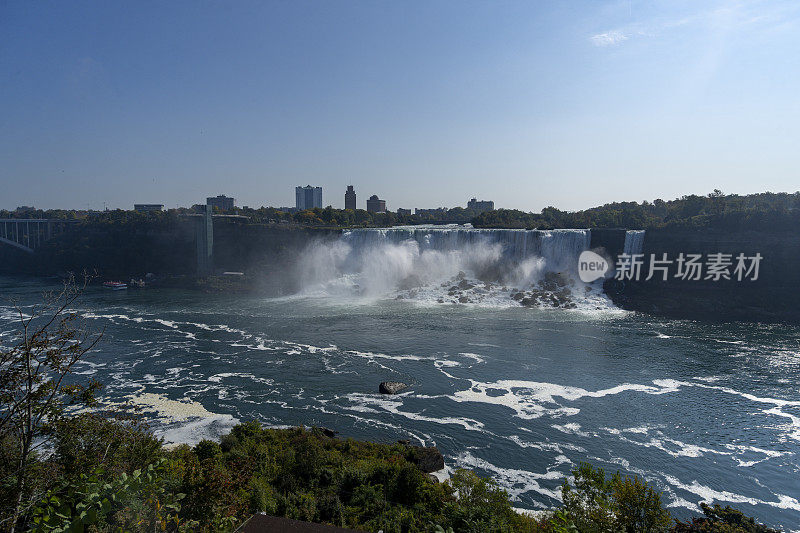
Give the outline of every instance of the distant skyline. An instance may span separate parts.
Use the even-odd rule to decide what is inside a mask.
[[[717,187],[728,193],[795,192],[800,186],[800,4],[794,0],[696,2],[691,0],[531,2],[486,2],[248,1],[98,2],[0,1],[0,209],[30,204],[40,208],[132,208],[134,202],[189,206],[221,193],[236,198],[237,205],[294,206],[296,185],[323,186],[323,204],[343,208],[346,185],[354,184],[361,208],[373,193],[386,200],[389,209],[465,206],[470,197],[495,201],[496,207],[538,211],[549,205],[572,211],[615,201],[669,200],[685,194],[707,194]]]

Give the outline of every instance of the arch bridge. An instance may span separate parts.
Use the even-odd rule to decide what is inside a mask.
[[[63,232],[67,222],[62,220],[42,219],[35,219],[8,218],[4,219],[0,219],[0,243],[4,243],[15,247],[29,253],[33,253],[35,249],[39,247],[45,242],[58,234]]]

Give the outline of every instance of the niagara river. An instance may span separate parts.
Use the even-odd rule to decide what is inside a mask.
[[[580,252],[589,246],[587,230],[539,231],[404,228],[387,230],[354,230],[309,247],[293,273],[298,289],[290,294],[209,294],[169,288],[116,291],[89,286],[75,309],[94,327],[106,329],[102,343],[75,367],[77,376],[101,381],[103,401],[137,404],[168,443],[193,443],[224,434],[236,423],[254,419],[268,426],[321,426],[338,431],[340,436],[389,443],[402,439],[439,448],[446,459],[446,473],[465,467],[496,479],[520,509],[539,510],[557,505],[563,479],[581,461],[643,477],[657,488],[673,514],[682,519],[699,512],[698,501],[730,504],[779,528],[800,529],[800,327],[669,320],[618,310],[602,292],[602,283],[582,284],[569,274]],[[0,343],[9,342],[18,318],[7,299],[17,300],[23,312],[58,281],[0,276]],[[411,386],[397,395],[378,394],[379,382],[400,381]],[[635,250],[646,236],[632,231],[625,251]]]

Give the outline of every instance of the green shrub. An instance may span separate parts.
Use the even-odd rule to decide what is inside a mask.
[[[451,480],[447,483],[453,488],[457,498],[450,502],[446,508],[445,515],[448,519],[445,524],[457,531],[474,532],[490,531],[497,532],[514,531],[514,526],[519,520],[519,516],[511,507],[507,492],[503,490],[492,480],[477,476],[474,472],[459,469],[453,474]]]
[[[575,487],[571,486],[566,479],[562,487],[562,494],[564,514],[558,517],[562,527],[568,528],[570,524],[582,533],[613,533],[617,532],[638,533],[655,533],[668,531],[672,522],[671,516],[667,510],[662,507],[660,494],[638,477],[621,476],[618,472],[608,478],[602,468],[595,468],[587,463],[581,463],[573,472]]]
[[[85,527],[92,526],[101,530],[113,526],[122,530],[130,530],[136,527],[141,530],[160,531],[177,528],[180,523],[178,515],[184,494],[173,492],[166,459],[162,459],[142,470],[137,469],[130,475],[123,473],[109,478],[104,470],[98,466],[91,474],[81,474],[69,482],[63,483],[50,490],[29,512],[30,529],[35,532],[62,532],[83,531]]]
[[[203,439],[194,447],[194,451],[200,461],[216,458],[222,454],[222,449],[219,443]]]
[[[705,517],[693,519],[689,522],[677,522],[673,530],[676,533],[780,533],[779,531],[758,523],[753,518],[745,516],[743,513],[728,506],[723,508],[717,504],[712,507],[705,503],[700,504]]]
[[[278,500],[272,486],[263,478],[254,477],[249,483],[250,499],[250,511],[254,513],[259,512],[263,512],[267,514],[273,515],[277,512],[278,504]]]

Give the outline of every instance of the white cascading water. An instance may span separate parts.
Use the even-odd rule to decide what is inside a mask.
[[[473,303],[493,305],[521,305],[509,297],[520,290],[533,288],[548,272],[561,274],[574,281],[578,255],[590,248],[590,230],[521,230],[477,229],[466,226],[415,226],[383,229],[357,229],[345,231],[337,240],[314,243],[306,252],[302,263],[301,284],[304,295],[354,296],[370,298],[396,297],[443,303]],[[580,290],[570,289],[584,298],[590,291],[580,284]],[[465,292],[452,293],[454,283],[462,283]]]
[[[623,253],[629,255],[642,254],[645,235],[645,230],[628,230],[626,232]]]

